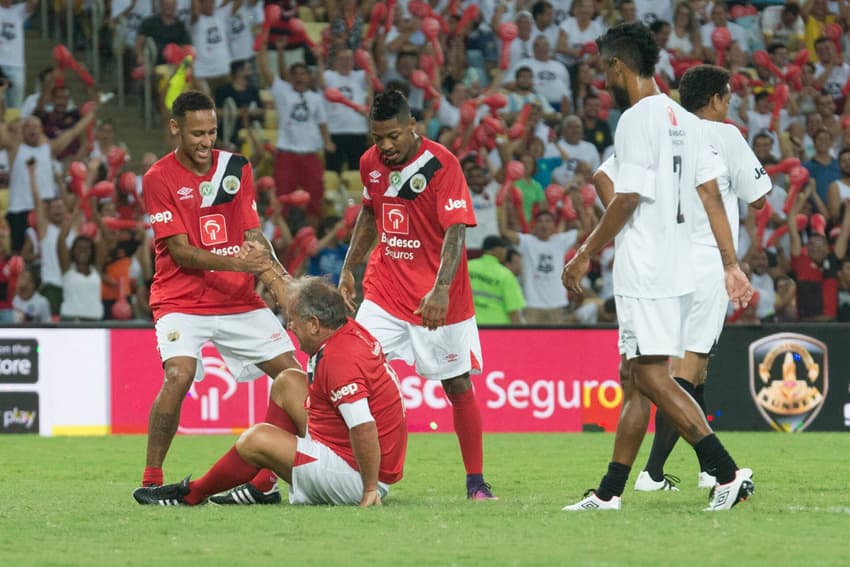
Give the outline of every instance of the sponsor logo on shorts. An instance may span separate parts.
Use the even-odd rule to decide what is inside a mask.
[[[158,223],[168,223],[173,221],[173,212],[165,210],[167,211],[152,213],[149,214],[149,221],[151,225]]]
[[[330,395],[330,400],[335,403],[341,399],[346,396],[354,395],[358,390],[358,386],[356,383],[352,383],[335,390],[331,390]]]
[[[444,358],[445,361],[450,363],[455,362],[459,359],[459,355],[456,353],[451,353],[447,355]]]
[[[180,332],[177,330],[172,330],[167,333],[166,337],[169,342],[176,342],[180,337]]]
[[[227,242],[228,238],[227,233],[227,229],[225,217],[221,214],[211,214],[200,217],[199,222],[201,241],[203,245],[210,246]]]
[[[767,423],[779,432],[796,432],[805,430],[815,419],[824,405],[828,390],[827,344],[808,336],[795,333],[779,333],[754,341],[749,348],[750,376],[751,395],[757,408]]]

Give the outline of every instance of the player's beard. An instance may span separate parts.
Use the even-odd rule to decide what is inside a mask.
[[[627,91],[625,88],[613,85],[609,85],[608,87],[612,94],[614,99],[615,105],[619,108],[624,110],[629,108],[631,106],[631,102]]]

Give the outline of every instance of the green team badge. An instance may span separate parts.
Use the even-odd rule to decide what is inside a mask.
[[[199,188],[200,192],[203,197],[208,197],[212,195],[214,190],[213,185],[210,181],[206,181],[201,183]]]
[[[396,172],[392,172],[390,175],[390,181],[391,185],[396,186],[400,185],[401,181],[401,178],[400,173]]]

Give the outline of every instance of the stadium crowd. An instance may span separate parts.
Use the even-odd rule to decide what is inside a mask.
[[[478,226],[466,232],[476,314],[480,324],[588,325],[616,321],[612,285],[613,244],[596,256],[579,298],[568,297],[560,281],[563,265],[604,213],[590,177],[611,152],[619,114],[604,87],[604,65],[593,41],[613,24],[638,20],[647,23],[662,50],[655,81],[675,98],[678,80],[693,64],[712,63],[732,71],[728,122],[738,126],[764,167],[752,175],[770,175],[774,185],[766,207],[758,212],[742,206],[738,255],[758,294],[748,308],[729,312],[728,322],[850,321],[850,206],[850,16],[847,0],[776,4],[662,0],[342,1],[312,2],[237,0],[113,0],[107,30],[127,47],[123,64],[139,92],[145,81],[152,82],[153,104],[162,123],[163,153],[174,147],[167,130],[170,103],[182,92],[193,87],[214,95],[220,119],[219,147],[248,155],[255,168],[258,210],[279,257],[290,272],[326,276],[337,282],[368,171],[359,171],[359,157],[369,145],[367,111],[374,92],[394,88],[407,94],[420,134],[439,141],[459,157],[472,197]],[[0,322],[96,321],[106,319],[151,319],[146,297],[153,271],[151,218],[143,210],[141,176],[159,156],[146,154],[130,169],[132,143],[98,114],[103,96],[68,48],[55,48],[56,66],[41,70],[35,93],[23,92],[24,28],[37,3],[0,1],[0,18],[16,38],[2,44],[0,159]],[[73,100],[71,87],[83,82],[87,100]]]

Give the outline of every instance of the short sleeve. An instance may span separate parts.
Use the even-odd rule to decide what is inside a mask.
[[[477,225],[469,190],[458,161],[453,155],[447,154],[446,157],[440,157],[444,167],[439,170],[433,181],[438,185],[437,200],[437,212],[440,225],[444,230],[455,224],[463,224],[471,227]]]
[[[145,209],[148,214],[150,223],[153,229],[155,239],[158,240],[178,234],[188,234],[188,230],[184,227],[181,219],[176,213],[177,208],[159,168],[145,174],[143,178],[143,197],[145,204]]]
[[[695,175],[695,184],[698,186],[711,180],[720,177],[724,172],[726,167],[717,149],[705,138],[703,138],[697,149],[697,164]]]
[[[243,220],[245,230],[258,228],[260,225],[256,202],[256,191],[253,176],[253,170],[250,163],[248,163],[242,167],[241,198],[240,208]]]
[[[648,132],[652,130],[648,128],[634,108],[621,116],[615,135],[615,153],[619,167],[618,175],[615,184],[615,193],[634,193],[651,200],[655,200],[655,179],[653,147]]]
[[[772,182],[758,159],[739,131],[733,126],[725,137],[728,142],[728,152],[727,159],[730,166],[730,175],[732,188],[736,194],[748,204],[753,203],[772,190]]]
[[[613,155],[607,158],[598,168],[597,170],[603,173],[610,179],[613,184],[616,184],[618,173],[618,165],[616,157]]]
[[[314,92],[314,104],[312,105],[314,109],[314,119],[317,124],[327,124],[326,106],[324,97],[321,96]]]
[[[362,155],[360,159],[360,165],[359,170],[361,179],[361,183],[363,187],[362,196],[362,206],[372,209],[373,203],[369,190],[370,183],[368,181],[367,176],[372,170],[369,165],[367,156],[372,152],[368,151]]]
[[[327,350],[321,362],[323,368],[321,369],[327,394],[334,407],[338,407],[342,404],[352,403],[364,398],[368,398],[370,393],[364,374],[358,364],[359,354],[355,348],[354,353],[345,349],[345,356],[328,355]]]
[[[572,229],[557,234],[552,237],[559,245],[564,256],[570,249],[574,247],[577,241],[577,229]]]
[[[272,95],[274,100],[275,106],[278,113],[285,113],[287,101],[287,96],[291,90],[291,86],[287,82],[282,80],[279,75],[275,75],[271,88]]]

